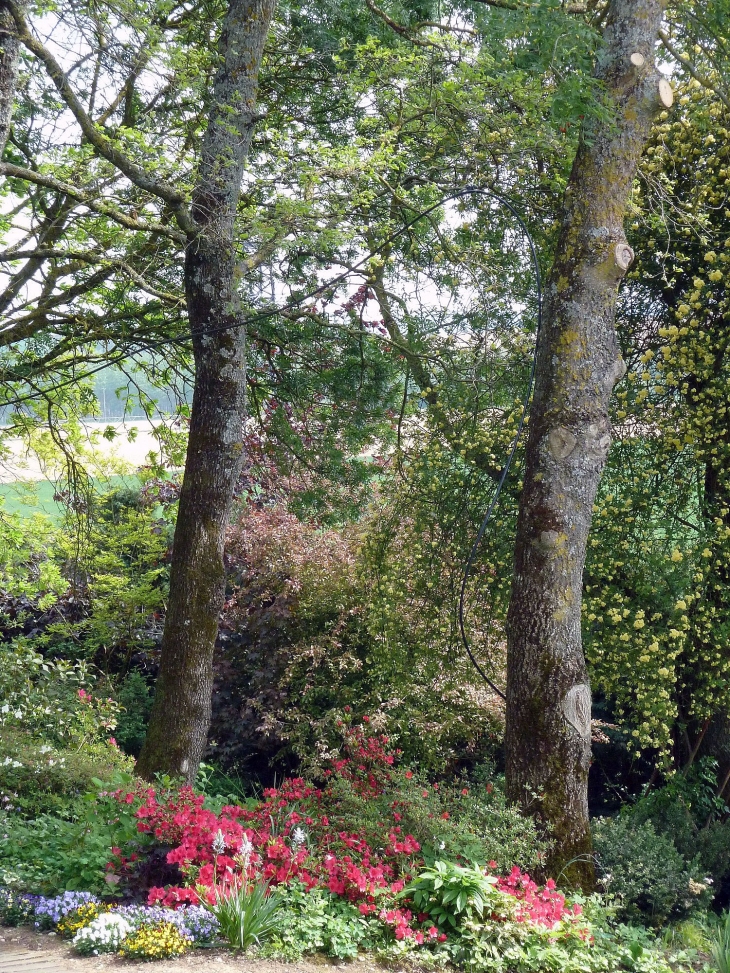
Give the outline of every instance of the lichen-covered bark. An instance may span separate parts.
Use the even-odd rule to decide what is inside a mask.
[[[14,19],[3,0],[0,0],[0,158],[2,158],[9,135],[17,80],[19,52],[20,44]]]
[[[191,206],[196,229],[190,236],[185,258],[185,286],[196,368],[188,448],[173,548],[169,599],[154,706],[145,744],[138,763],[138,772],[149,779],[159,771],[193,780],[205,745],[210,720],[213,651],[224,594],[223,546],[233,492],[243,460],[242,434],[245,415],[245,331],[237,294],[237,251],[234,234],[241,180],[256,118],[257,77],[275,0],[231,0],[220,37],[221,60],[213,90],[213,106],[202,148],[200,168]]]
[[[625,241],[623,221],[631,187],[655,112],[669,100],[669,89],[654,65],[654,50],[662,15],[661,0],[612,0],[596,71],[616,105],[615,126],[596,125],[584,132],[565,195],[560,236],[546,290],[543,329],[538,346],[537,371],[516,540],[514,578],[508,620],[506,763],[508,795],[526,810],[542,819],[554,834],[555,848],[547,868],[565,882],[590,888],[594,880],[587,806],[587,781],[590,759],[591,695],[581,640],[582,573],[594,499],[611,440],[608,406],[612,388],[625,371],[614,326],[617,287],[633,256]]]

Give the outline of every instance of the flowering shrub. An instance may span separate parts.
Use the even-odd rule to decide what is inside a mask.
[[[62,659],[47,659],[38,652],[31,641],[22,637],[0,645],[0,723],[4,730],[31,726],[50,740],[57,742],[67,741],[78,746],[82,743],[107,739],[116,722],[118,707],[113,699],[92,694],[88,688],[93,682],[93,673],[85,661],[71,663]]]
[[[6,810],[13,812],[13,817],[34,820],[46,812],[67,819],[73,815],[79,805],[79,795],[91,790],[93,778],[110,779],[116,772],[132,770],[132,762],[107,742],[87,742],[80,751],[78,742],[65,741],[64,745],[56,745],[28,730],[15,727],[1,726],[0,731],[0,799]],[[18,855],[18,860],[26,860],[25,855]]]
[[[581,905],[575,904],[567,908],[564,895],[557,891],[554,880],[549,879],[541,890],[527,873],[522,873],[515,865],[508,876],[497,878],[496,888],[518,900],[515,915],[517,921],[541,926],[551,930],[556,928],[558,924],[567,919],[578,918],[581,914]],[[497,863],[489,863],[495,868]]]
[[[251,881],[259,881],[280,887],[296,882],[306,889],[321,889],[352,904],[364,920],[375,923],[386,940],[419,945],[442,942],[447,934],[425,905],[415,914],[403,890],[424,863],[423,840],[430,856],[440,848],[464,845],[470,854],[483,849],[478,836],[458,831],[458,824],[478,799],[468,789],[422,784],[412,772],[395,769],[399,753],[365,716],[361,725],[349,726],[342,720],[343,745],[340,752],[333,755],[320,787],[299,778],[286,779],[281,786],[264,791],[263,800],[253,808],[225,804],[217,813],[206,806],[205,797],[186,786],[175,792],[157,792],[152,788],[117,791],[116,801],[133,808],[139,832],[166,850],[167,864],[178,868],[185,881],[149,888],[148,905],[176,907],[201,903],[212,905]],[[504,901],[518,901],[512,910],[518,921],[535,922],[557,916],[565,900],[551,887],[541,890],[518,868],[495,891]],[[113,848],[109,871],[122,878],[133,878],[144,862],[120,847]],[[491,799],[492,785],[487,782],[483,795]],[[496,886],[497,879],[482,879]],[[408,826],[413,825],[422,840]]]
[[[120,954],[126,958],[131,959],[153,960],[178,957],[184,954],[193,944],[192,938],[182,933],[172,922],[162,922],[152,925],[143,925],[136,931],[128,935],[122,942],[119,949]]]
[[[73,945],[76,951],[83,955],[97,955],[103,953],[117,952],[125,939],[132,931],[133,926],[117,913],[107,912],[99,915],[76,933],[73,939]]]

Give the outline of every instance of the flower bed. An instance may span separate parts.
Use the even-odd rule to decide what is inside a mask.
[[[156,789],[139,784],[103,794],[113,816],[136,821],[137,838],[127,826],[122,846],[112,847],[107,868],[107,885],[118,899],[144,894],[145,904],[105,903],[87,892],[65,892],[52,898],[0,891],[0,920],[13,924],[28,923],[72,937],[75,949],[84,954],[116,952],[128,957],[149,959],[180,955],[190,948],[219,942],[219,924],[210,910],[220,909],[222,900],[275,896],[276,921],[267,923],[268,942],[254,932],[239,938],[267,953],[293,959],[313,950],[344,959],[365,950],[394,957],[416,952],[430,962],[451,962],[489,971],[561,969],[567,973],[597,973],[618,968],[634,954],[622,947],[621,936],[585,920],[578,902],[569,903],[551,880],[540,887],[522,867],[473,863],[485,846],[463,823],[494,796],[491,781],[482,787],[486,797],[477,799],[461,781],[451,786],[423,782],[411,769],[400,770],[388,740],[366,724],[345,729],[344,748],[316,784],[297,777],[264,792],[261,802],[219,806],[190,788]],[[501,805],[486,805],[495,826],[517,836],[511,847],[530,847]],[[669,971],[660,954],[647,946],[645,973]],[[155,885],[160,864],[177,880]]]
[[[413,771],[397,772],[395,766],[399,752],[390,748],[388,738],[364,724],[345,729],[343,751],[324,773],[323,786],[317,787],[301,778],[285,780],[280,787],[264,791],[264,799],[251,809],[227,804],[216,812],[205,806],[205,797],[186,786],[173,793],[160,794],[151,788],[134,791],[119,790],[115,796],[121,804],[134,805],[140,834],[169,849],[166,862],[177,865],[184,880],[181,884],[149,888],[148,903],[172,907],[184,904],[213,903],[224,890],[258,879],[276,887],[296,881],[308,889],[321,888],[354,904],[363,917],[377,919],[396,941],[410,940],[417,946],[443,941],[448,933],[434,925],[426,909],[423,918],[414,917],[405,889],[426,861],[420,841],[402,825],[413,816],[403,785],[418,793],[422,804],[439,787],[413,782]],[[513,921],[551,929],[577,921],[580,907],[568,907],[552,881],[542,890],[517,867],[497,883],[498,891],[516,906],[507,911]],[[115,847],[109,868],[115,879],[122,881],[139,869],[139,857],[131,851]],[[353,814],[342,816],[342,805],[358,808],[379,801],[383,814],[370,828],[351,829]],[[451,813],[443,810],[438,816],[439,828],[449,828]],[[468,788],[461,788],[460,798],[468,797]],[[437,809],[427,813],[434,821]]]
[[[84,955],[121,951],[128,936],[141,932],[140,941],[153,943],[158,941],[174,943],[176,949],[166,953],[163,947],[161,955],[178,955],[180,943],[185,942],[185,948],[212,944],[217,938],[218,922],[209,910],[201,906],[182,906],[177,909],[154,906],[101,903],[97,897],[85,892],[66,892],[54,897],[24,894],[0,888],[0,918],[8,925],[29,924],[40,930],[53,931],[72,939],[74,947]],[[158,936],[155,931],[165,926],[165,936]],[[172,927],[174,934],[170,934],[166,927]]]

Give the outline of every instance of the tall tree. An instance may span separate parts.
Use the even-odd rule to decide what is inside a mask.
[[[198,178],[193,195],[184,273],[186,298],[195,360],[195,380],[185,472],[180,498],[172,558],[170,592],[155,699],[145,743],[138,764],[139,773],[148,777],[159,771],[174,772],[189,779],[194,777],[207,740],[211,707],[213,651],[224,594],[223,547],[233,493],[242,465],[245,409],[245,326],[238,294],[237,250],[234,235],[243,170],[255,125],[258,75],[275,0],[230,0],[219,44],[221,60],[213,88],[213,106],[204,139]]]
[[[160,676],[148,742],[140,762],[140,770],[150,776],[159,770],[193,777],[207,737],[212,683],[212,653],[223,596],[223,537],[233,490],[241,465],[245,394],[245,329],[239,305],[238,286],[245,267],[233,237],[244,165],[255,126],[258,76],[275,0],[230,0],[223,20],[217,63],[197,177],[190,200],[179,180],[176,184],[163,173],[174,171],[177,163],[172,151],[157,164],[140,150],[144,139],[129,137],[135,126],[136,83],[152,49],[159,52],[168,31],[187,27],[189,13],[151,8],[144,20],[140,47],[132,59],[118,98],[95,118],[96,74],[89,94],[69,70],[65,70],[51,48],[39,40],[26,20],[24,5],[7,0],[18,39],[39,62],[84,136],[84,153],[101,161],[101,179],[132,186],[147,214],[123,215],[95,199],[90,208],[132,229],[156,223],[151,236],[170,236],[169,222],[174,221],[173,239],[185,245],[183,280],[196,369],[186,471],[180,502],[172,566],[171,599],[163,640]],[[32,168],[4,165],[4,174],[55,191],[55,204],[47,208],[46,242],[57,243],[65,219],[79,200],[75,185],[45,176]],[[111,259],[77,252],[77,258],[107,265],[96,283],[104,282],[114,261],[114,247],[110,242]],[[39,256],[22,254],[29,259],[17,287],[23,287],[37,269]],[[119,126],[107,127],[104,122],[123,104],[125,113]],[[109,24],[100,21],[98,49],[104,52]],[[26,338],[45,323],[32,320]],[[67,258],[67,252],[50,250],[51,257]],[[159,219],[147,220],[150,209]],[[124,11],[134,19],[137,10]]]
[[[11,11],[7,7],[5,3],[0,3],[0,158],[2,157],[9,135],[15,95],[20,45]]]
[[[595,72],[615,105],[614,123],[585,127],[565,194],[561,230],[547,286],[543,327],[538,344],[535,394],[531,412],[524,479],[516,537],[514,577],[508,619],[506,764],[508,796],[547,822],[556,842],[550,867],[575,884],[590,887],[594,881],[587,802],[591,730],[591,695],[581,639],[582,575],[594,500],[611,439],[608,405],[613,386],[625,372],[614,325],[618,286],[633,258],[624,233],[623,221],[632,183],[656,113],[672,101],[671,88],[655,67],[654,53],[662,16],[661,0],[612,0]]]

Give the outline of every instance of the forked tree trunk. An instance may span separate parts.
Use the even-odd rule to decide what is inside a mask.
[[[13,109],[17,79],[20,44],[14,19],[4,3],[0,0],[0,158],[2,158],[9,135]]]
[[[197,231],[187,245],[184,273],[189,323],[194,336],[195,380],[187,456],[174,540],[169,597],[154,704],[147,736],[137,767],[139,773],[150,780],[158,771],[193,780],[207,740],[211,709],[213,651],[224,594],[223,548],[233,492],[243,461],[243,425],[245,417],[245,332],[237,291],[239,258],[234,235],[241,180],[256,118],[257,78],[275,0],[231,0],[220,37],[221,61],[214,84],[213,105],[203,145],[199,174],[191,206]]]
[[[631,187],[656,111],[671,103],[671,90],[654,65],[654,51],[662,14],[661,0],[612,0],[596,71],[616,106],[615,125],[595,124],[584,131],[565,194],[561,232],[546,290],[544,325],[539,341],[534,402],[531,410],[524,480],[517,529],[514,577],[508,620],[506,767],[508,796],[547,824],[556,843],[547,868],[564,882],[589,888],[595,883],[587,805],[587,782],[591,751],[591,696],[581,638],[582,575],[593,504],[612,436],[607,408],[614,384],[625,373],[614,325],[618,285],[634,256],[625,240],[623,221]]]

